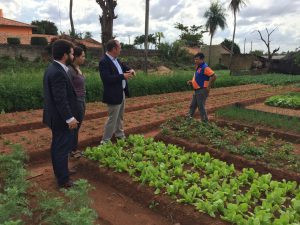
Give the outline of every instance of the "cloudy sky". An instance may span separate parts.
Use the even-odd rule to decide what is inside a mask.
[[[300,46],[300,0],[248,0],[246,8],[245,6],[238,15],[237,22],[236,41],[239,45],[243,53],[245,38],[246,40],[246,52],[250,51],[251,41],[253,50],[262,50],[266,51],[266,47],[260,39],[257,30],[261,30],[266,36],[265,28],[272,30],[276,28],[271,37],[271,50],[280,46],[280,51],[294,50]],[[171,42],[178,38],[179,32],[174,28],[174,24],[178,22],[188,25],[205,25],[204,13],[209,7],[211,1],[177,0],[150,0],[150,16],[149,33],[163,32],[165,37],[162,41]],[[4,17],[28,23],[34,20],[49,20],[55,23],[60,31],[67,32],[70,28],[69,18],[68,16],[69,0],[0,0],[0,6],[4,13]],[[114,34],[120,40],[125,43],[133,42],[135,36],[140,35],[144,33],[145,7],[145,0],[118,0],[118,4],[116,8],[116,13],[118,17],[114,22]],[[101,28],[99,22],[99,16],[102,10],[95,0],[73,0],[73,15],[76,31],[83,32],[90,31],[95,39],[100,41]],[[233,28],[233,17],[231,12],[228,8],[229,0],[220,0],[227,13],[227,27],[223,30],[217,30],[213,40],[213,44],[218,44],[226,38],[231,39]],[[204,35],[204,43],[209,44],[209,36],[206,32]]]

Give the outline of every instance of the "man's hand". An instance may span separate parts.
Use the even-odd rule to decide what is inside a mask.
[[[69,129],[74,129],[78,128],[78,126],[79,122],[75,119],[73,119],[69,124],[68,122]]]
[[[134,77],[136,74],[136,72],[132,69],[128,71],[125,72],[128,72],[132,74]]]
[[[134,75],[130,72],[126,72],[125,71],[124,76],[126,80],[131,79]]]
[[[207,96],[209,96],[210,90],[212,88],[208,87],[207,87],[206,91],[207,89]]]
[[[187,83],[189,85],[191,85],[192,84],[192,80],[188,80]]]

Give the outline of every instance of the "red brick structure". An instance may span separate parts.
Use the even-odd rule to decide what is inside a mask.
[[[31,39],[31,37],[45,37],[49,43],[51,39],[56,37],[56,35],[33,34],[32,33],[32,29],[36,27],[32,25],[17,21],[5,18],[4,19],[3,11],[4,10],[0,9],[0,44],[7,44],[7,38],[11,37],[15,37],[20,39],[20,44],[26,45],[30,45]],[[100,43],[95,40],[91,38],[87,38],[89,39],[79,40],[77,41],[83,44],[88,48],[102,48],[102,47],[101,43]]]

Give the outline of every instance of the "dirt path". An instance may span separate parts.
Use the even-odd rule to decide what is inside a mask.
[[[88,179],[89,182],[95,189],[90,192],[90,198],[93,199],[93,207],[99,215],[98,224],[103,225],[171,225],[175,223],[166,219],[166,218],[161,216],[149,208],[134,201],[129,197],[122,194],[113,187],[110,186],[103,181],[94,179]],[[31,173],[36,175],[36,177],[31,179],[31,181],[37,184],[39,188],[55,193],[60,194],[54,178],[50,161],[39,164],[33,164],[28,168]],[[72,177],[73,181],[81,178],[86,179],[80,170]],[[77,162],[73,160],[70,166],[76,166]]]
[[[278,114],[290,116],[293,116],[300,117],[300,110],[284,108],[270,106],[266,105],[263,103],[257,103],[259,104],[254,104],[246,107],[246,108],[251,109],[257,110],[260,111],[268,112]]]

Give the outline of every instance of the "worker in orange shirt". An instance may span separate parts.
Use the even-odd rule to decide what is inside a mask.
[[[202,53],[197,53],[194,57],[195,66],[196,70],[195,72],[192,80],[187,81],[187,84],[192,85],[194,92],[190,107],[188,114],[188,117],[192,118],[194,114],[197,107],[198,107],[200,113],[201,119],[204,123],[208,121],[208,119],[205,107],[205,103],[210,91],[212,85],[216,79],[217,77],[214,72],[204,61],[205,55]]]

